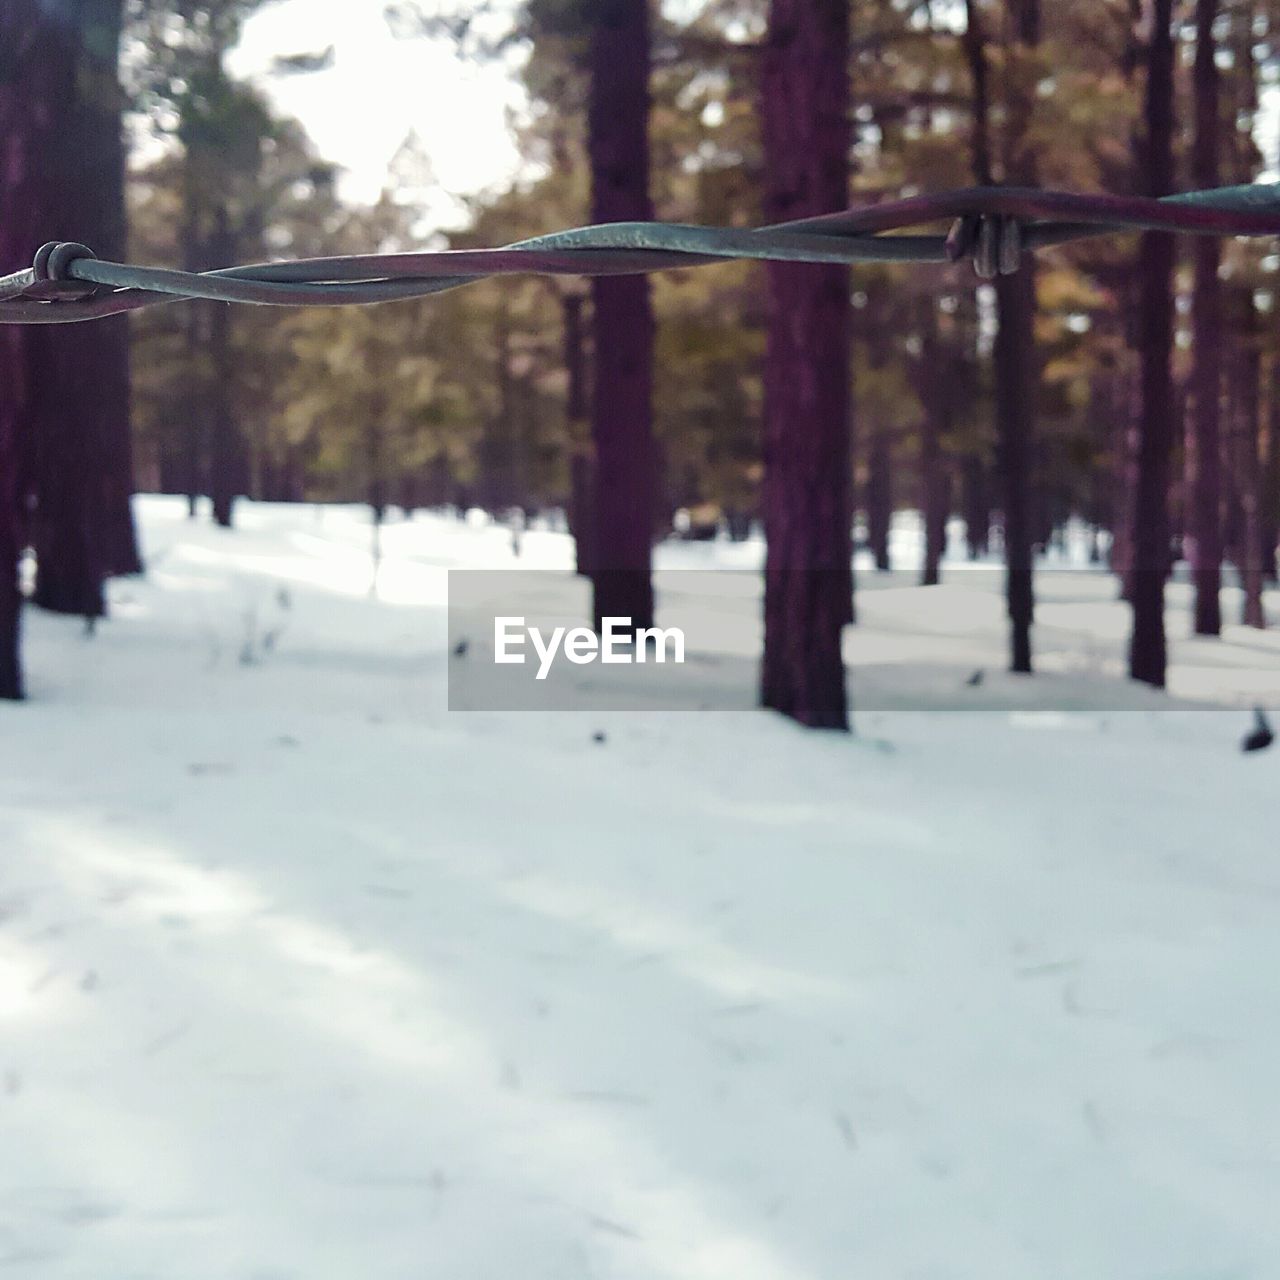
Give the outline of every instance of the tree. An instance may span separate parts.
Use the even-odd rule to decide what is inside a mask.
[[[850,287],[848,270],[839,266],[770,264],[768,329],[764,389],[765,636],[761,686],[763,704],[810,726],[848,730],[848,718],[841,639],[844,626],[852,621],[850,355]],[[761,109],[766,165],[765,217],[772,223],[842,210],[848,202],[849,111],[849,7],[846,0],[771,0],[761,71]]]
[[[95,325],[37,328],[26,340],[29,363],[28,400],[34,506],[31,531],[36,554],[35,603],[51,610],[97,618],[105,612],[103,580],[111,572],[135,572],[139,566],[128,503],[132,491],[127,319],[116,318]],[[84,242],[102,256],[119,259],[125,251],[122,95],[116,71],[122,24],[122,0],[79,0],[55,10],[42,9],[48,33],[39,48],[49,93],[42,107],[32,102],[28,109],[45,112],[38,170],[41,238]]]
[[[19,699],[24,695],[20,651],[21,596],[18,577],[18,560],[23,539],[19,503],[19,463],[18,430],[20,419],[20,399],[24,393],[23,349],[18,332],[0,330],[0,699]],[[0,173],[0,270],[10,258],[7,232],[21,225],[8,217],[4,175]],[[6,133],[9,91],[0,79],[0,132],[12,140],[17,133]],[[0,38],[6,34],[4,21],[0,17]]]
[[[1194,631],[1201,635],[1218,636],[1221,624],[1220,603],[1222,540],[1220,517],[1221,495],[1220,411],[1223,319],[1219,275],[1222,248],[1217,237],[1203,236],[1194,240],[1192,409],[1185,452],[1188,510],[1187,528],[1191,538],[1190,556],[1194,587]],[[1195,128],[1192,155],[1192,180],[1199,189],[1219,186],[1219,85],[1214,28],[1218,7],[1217,0],[1197,0],[1194,75]]]
[[[273,429],[279,417],[282,373],[291,367],[290,327],[279,309],[219,307],[185,303],[182,309],[146,309],[133,317],[135,427],[140,471],[151,488],[170,493],[203,493],[207,448],[220,438],[204,428],[212,405],[231,423],[219,437],[230,447],[221,462],[231,482],[221,489],[227,500],[235,487],[262,499],[281,500],[301,497],[303,461],[284,431]],[[256,98],[246,103],[261,143],[244,158],[247,172],[230,171],[221,189],[236,244],[234,250],[214,244],[219,260],[262,260],[274,254],[309,258],[337,251],[334,238],[345,217],[336,199],[333,168],[321,160],[298,122],[272,116],[262,134]],[[132,174],[130,218],[131,260],[178,266],[186,259],[187,226],[183,213],[189,190],[187,157],[180,149],[167,149]],[[215,320],[228,326],[217,345],[191,341],[194,326],[202,334]],[[215,378],[215,353],[223,373]],[[367,242],[350,246],[364,252]]]
[[[599,629],[604,617],[628,617],[635,628],[653,625],[653,599],[650,567],[654,517],[654,450],[652,426],[654,327],[649,282],[645,276],[596,277],[591,284],[595,366],[592,394],[592,432],[594,447],[594,531],[591,544],[594,625]],[[587,143],[591,175],[591,218],[599,223],[650,219],[648,118],[649,114],[650,36],[647,0],[597,0],[585,11],[590,13]]]
[[[950,479],[944,449],[952,430],[959,393],[960,369],[950,334],[945,333],[937,299],[929,295],[922,300],[922,337],[918,371],[922,408],[920,431],[920,505],[924,529],[924,554],[921,572],[921,585],[937,585],[940,580],[940,564],[946,550],[947,525],[950,512]]]
[[[1234,397],[1238,419],[1236,442],[1240,524],[1236,558],[1244,591],[1241,620],[1247,627],[1267,627],[1263,595],[1266,559],[1274,559],[1274,540],[1269,547],[1265,544],[1267,471],[1268,460],[1262,455],[1262,351],[1264,328],[1257,300],[1259,287],[1265,279],[1255,266],[1252,271],[1237,272],[1232,291],[1237,294],[1239,319],[1235,355],[1239,372]],[[1256,174],[1261,160],[1253,140],[1253,128],[1259,104],[1259,60],[1256,53],[1257,4],[1243,3],[1233,11],[1230,37],[1233,92],[1232,113],[1241,126],[1227,137],[1231,178],[1249,180]],[[1256,256],[1256,247],[1237,246],[1234,266]]]
[[[47,33],[38,0],[15,0],[0,7],[0,137],[5,143],[0,149],[0,274],[27,266],[39,233],[40,201],[37,160],[42,143],[41,114],[30,109],[50,92],[47,60],[40,56]],[[20,501],[25,492],[21,470],[20,442],[26,419],[26,359],[28,330],[0,326],[0,698],[22,698],[23,686],[20,653],[21,596],[18,578],[18,556],[25,541]]]
[[[1135,679],[1161,688],[1165,685],[1167,652],[1164,624],[1164,585],[1170,558],[1170,522],[1168,499],[1173,437],[1174,403],[1170,364],[1173,342],[1173,295],[1174,238],[1166,233],[1147,232],[1142,235],[1139,253],[1139,295],[1137,333],[1140,356],[1140,409],[1132,533],[1133,565],[1131,592],[1133,620],[1129,654],[1130,675]],[[1146,0],[1149,23],[1146,54],[1147,72],[1144,100],[1143,174],[1147,196],[1158,197],[1172,193],[1174,186],[1173,137],[1174,39],[1172,27],[1172,0]]]
[[[1026,674],[1032,671],[1031,630],[1034,614],[1032,539],[1030,520],[1031,451],[1037,378],[1034,333],[1036,298],[1034,267],[1028,256],[1014,273],[996,277],[997,326],[994,349],[997,466],[1000,474],[1007,605],[1010,621],[1011,671]],[[1036,157],[1029,135],[1029,119],[1035,90],[1027,81],[1041,26],[1039,0],[1008,0],[1013,40],[1005,58],[1021,72],[1006,109],[1003,154],[1005,180],[1020,185],[1037,185]],[[973,109],[971,148],[974,178],[981,186],[993,183],[993,142],[990,129],[989,68],[985,34],[977,0],[966,0],[965,52],[970,68]]]
[[[274,120],[260,93],[232,79],[225,61],[237,42],[244,20],[267,0],[134,0],[135,31],[150,55],[137,85],[137,98],[161,134],[172,133],[181,147],[180,257],[182,269],[198,272],[232,265],[256,246],[262,235],[264,204],[260,190],[268,146],[274,141]],[[186,410],[188,493],[193,516],[198,494],[207,487],[216,523],[230,527],[235,496],[246,486],[245,445],[234,402],[233,347],[240,320],[221,304],[197,303],[183,312],[189,365],[205,375],[188,383]]]

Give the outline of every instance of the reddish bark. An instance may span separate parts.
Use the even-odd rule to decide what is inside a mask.
[[[1141,364],[1141,392],[1133,515],[1131,591],[1133,623],[1129,657],[1131,677],[1161,688],[1165,685],[1167,652],[1164,624],[1164,586],[1170,555],[1169,489],[1173,440],[1174,402],[1170,365],[1172,351],[1174,311],[1172,291],[1175,239],[1166,233],[1143,233],[1139,255],[1139,303],[1137,335]],[[1173,192],[1173,98],[1174,42],[1172,28],[1172,0],[1149,0],[1151,21],[1144,106],[1145,132],[1143,145],[1145,195],[1162,196]]]
[[[993,351],[997,440],[996,469],[1000,479],[1003,542],[1006,568],[1006,602],[1010,625],[1010,670],[1019,674],[1032,672],[1031,629],[1034,613],[1033,558],[1030,514],[1031,454],[1037,374],[1033,325],[1036,301],[1033,261],[1026,255],[1018,272],[996,278],[997,330]],[[976,2],[966,0],[966,30],[963,42],[973,87],[973,120],[970,157],[976,182],[984,186],[993,184],[988,65],[985,36]],[[1035,157],[1028,140],[1031,104],[1024,95],[1009,98],[1004,143],[1006,181],[1034,187],[1037,181]],[[1040,10],[1038,0],[1010,0],[1011,33],[1018,45],[1032,49],[1040,40]]]
[[[629,618],[634,628],[653,625],[651,566],[654,500],[652,405],[654,327],[648,278],[637,276],[598,277],[592,281],[594,357],[592,428],[594,452],[593,614],[597,630],[605,616]],[[587,116],[593,222],[648,220],[652,215],[649,191],[650,30],[647,0],[598,0],[591,6],[590,81]]]
[[[851,520],[850,305],[848,270],[835,266],[769,264],[769,314],[764,383],[764,519],[767,542],[762,702],[809,726],[848,729],[841,642],[842,628],[852,620]],[[845,0],[772,0],[762,59],[762,116],[766,166],[765,214],[772,222],[837,211],[848,204],[849,7]]]
[[[209,342],[208,353],[213,376],[208,389],[209,465],[209,492],[214,522],[225,529],[232,526],[235,499],[242,487],[242,443],[236,420],[232,394],[235,373],[231,337],[232,316],[229,304],[208,303]],[[237,256],[226,207],[221,205],[216,210],[208,247],[210,260],[218,267],[233,265]]]
[[[879,426],[872,435],[869,451],[866,497],[868,543],[878,572],[887,572],[891,569],[890,552],[890,538],[893,510],[893,468],[892,443],[888,430]]]
[[[587,439],[589,417],[582,313],[585,296],[567,290],[561,296],[563,323],[563,349],[567,383],[566,414],[573,451],[571,458],[569,522],[575,545],[575,568],[579,575],[590,575],[592,558],[591,546],[594,527],[592,516],[593,483],[591,449]]]
[[[1030,437],[1034,410],[1035,378],[1034,321],[1035,299],[1034,271],[1026,261],[1017,273],[996,279],[998,323],[994,346],[998,462],[1002,483],[1003,536],[1006,565],[1006,598],[1010,627],[1010,671],[1026,674],[1032,671],[1031,629],[1034,613],[1033,562],[1030,514]]]
[[[1220,411],[1222,306],[1218,272],[1222,252],[1218,238],[1205,236],[1194,240],[1193,361],[1191,380],[1193,412],[1186,438],[1187,530],[1190,535],[1191,564],[1194,586],[1194,631],[1202,635],[1219,635],[1221,623],[1220,602],[1222,548]],[[1194,79],[1196,124],[1192,160],[1193,182],[1205,190],[1219,185],[1218,130],[1219,79],[1213,28],[1218,6],[1217,0],[1197,0]]]
[[[890,552],[890,537],[894,508],[893,461],[893,442],[891,430],[878,415],[876,420],[865,424],[867,447],[867,474],[864,500],[866,513],[868,545],[878,572],[887,572],[891,569]],[[871,293],[864,312],[868,362],[873,371],[882,369],[887,359],[885,327],[877,295]]]
[[[18,436],[23,379],[24,354],[18,331],[0,329],[0,699],[19,699],[24,695],[20,653],[21,596],[18,581],[18,559],[23,541],[19,505],[19,459]],[[6,230],[12,231],[18,225],[8,219],[4,172],[0,170],[0,272],[10,263]],[[6,93],[4,84],[0,82],[0,136],[12,143],[17,137],[6,133]],[[4,23],[0,19],[0,39],[4,39]]]
[[[1273,355],[1270,362],[1268,408],[1265,423],[1260,500],[1260,542],[1259,551],[1265,581],[1274,584],[1277,580],[1277,544],[1280,540],[1280,355]]]
[[[1240,289],[1239,309],[1241,317],[1236,384],[1237,394],[1236,469],[1239,476],[1241,515],[1238,564],[1243,592],[1241,620],[1244,625],[1261,629],[1267,626],[1263,599],[1264,569],[1259,550],[1262,539],[1261,499],[1262,483],[1259,448],[1261,417],[1260,383],[1262,374],[1260,317],[1251,288]]]
[[[965,535],[969,559],[976,560],[986,555],[989,549],[991,518],[986,469],[982,459],[976,455],[965,459],[962,474],[963,508],[966,531]]]
[[[33,470],[36,501],[32,530],[38,563],[34,601],[47,609],[95,618],[104,614],[103,580],[108,572],[138,568],[127,502],[132,486],[128,407],[127,322],[120,320],[97,324],[39,329],[28,339]],[[121,100],[116,63],[122,15],[122,0],[83,0],[47,14],[39,52],[47,96],[39,100],[46,130],[40,152],[38,205],[42,238],[83,241],[103,257],[122,257],[125,245]]]
[[[40,144],[36,119],[27,103],[40,92],[41,61],[31,55],[39,52],[40,17],[36,0],[11,0],[0,6],[0,274],[29,265],[37,240],[37,159]],[[20,440],[25,414],[25,355],[27,330],[0,327],[0,697],[11,699],[22,697],[20,650],[21,597],[18,585],[17,562],[23,539],[20,514]]]
[[[939,334],[939,318],[935,300],[931,297],[925,300],[922,319],[923,346],[919,374],[924,413],[921,428],[920,480],[921,506],[924,529],[924,553],[921,572],[921,585],[937,585],[940,580],[940,562],[945,553],[946,531],[950,501],[950,484],[942,444],[952,425],[956,376],[954,354]]]

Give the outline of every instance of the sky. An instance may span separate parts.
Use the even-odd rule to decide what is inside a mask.
[[[250,19],[231,62],[232,70],[262,82],[279,109],[301,120],[324,157],[344,167],[340,190],[346,198],[367,203],[376,199],[386,180],[388,163],[411,130],[420,138],[440,188],[433,212],[441,222],[458,219],[457,199],[505,183],[521,168],[509,123],[509,113],[523,108],[524,94],[509,65],[464,60],[448,42],[394,38],[383,16],[384,0],[279,0]],[[323,72],[285,77],[270,75],[272,60],[281,56],[319,52],[333,45],[334,65]]]
[[[467,220],[459,199],[507,184],[522,168],[510,125],[511,112],[521,113],[526,101],[511,62],[480,62],[462,58],[448,41],[404,40],[393,36],[383,15],[385,0],[276,0],[249,20],[231,69],[261,82],[280,109],[302,121],[324,157],[342,166],[341,194],[351,201],[374,202],[387,180],[387,165],[410,131],[416,132],[431,163],[438,189],[424,200],[429,219],[442,228]],[[1273,85],[1264,89],[1255,133],[1267,162],[1266,180],[1276,180],[1275,158],[1280,147],[1280,91]],[[270,75],[273,58],[320,51],[334,46],[333,67],[314,74],[285,77]],[[697,7],[693,0],[668,0],[663,9],[676,16]]]

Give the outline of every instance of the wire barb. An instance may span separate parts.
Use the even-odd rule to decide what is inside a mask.
[[[425,296],[491,276],[510,274],[631,275],[731,260],[809,263],[915,262],[944,264],[969,258],[983,280],[1017,272],[1025,253],[1094,236],[1129,231],[1225,236],[1280,235],[1280,184],[1253,184],[1151,199],[1003,187],[978,187],[883,202],[832,214],[756,229],[711,228],[664,223],[612,223],[558,232],[498,248],[355,256],[268,263],[195,273],[101,261],[84,245],[68,242],[42,245],[31,268],[0,277],[0,323],[42,324],[84,321],[184,299],[281,306],[364,305]],[[911,230],[951,222],[949,233]]]

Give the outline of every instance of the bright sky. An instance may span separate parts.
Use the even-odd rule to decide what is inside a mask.
[[[437,198],[425,200],[430,219],[438,225],[456,224],[462,215],[455,198],[505,184],[521,166],[509,125],[509,113],[523,110],[524,94],[510,62],[464,61],[447,41],[396,40],[383,17],[385,0],[276,0],[250,20],[232,62],[233,71],[261,80],[281,109],[302,121],[324,157],[344,167],[342,193],[349,199],[373,202],[386,181],[388,163],[410,130],[418,133],[440,189]],[[1265,88],[1256,131],[1272,181],[1280,134],[1280,90]],[[327,71],[290,77],[267,76],[274,57],[320,51],[334,45],[335,64]],[[665,11],[680,14],[698,7],[697,0],[666,0]]]
[[[374,201],[386,181],[388,163],[410,130],[416,131],[430,160],[442,197],[431,211],[439,220],[456,220],[457,207],[450,198],[472,194],[510,179],[520,163],[508,123],[508,112],[521,109],[525,97],[509,65],[462,60],[447,41],[396,40],[383,17],[384,0],[279,0],[251,18],[230,64],[236,73],[251,76],[263,83],[280,109],[302,121],[323,156],[345,168],[341,191],[351,200]],[[329,44],[335,47],[334,66],[322,72],[288,77],[266,76],[275,57],[323,51]]]

